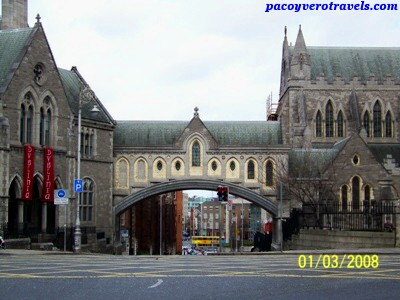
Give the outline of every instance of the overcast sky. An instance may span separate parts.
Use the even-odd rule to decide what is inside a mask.
[[[289,42],[294,43],[301,23],[307,46],[372,46],[377,47],[400,46],[399,31],[399,12],[347,12],[329,11],[283,12],[273,11],[265,14],[266,1],[261,0],[92,0],[31,0],[28,7],[30,27],[34,25],[36,14],[40,14],[42,23],[58,67],[68,69],[75,65],[115,120],[191,120],[194,106],[199,107],[202,120],[265,120],[265,104],[268,94],[272,93],[275,102],[278,97],[282,44],[286,25]],[[337,0],[337,3],[361,3],[353,0]],[[315,0],[311,2],[328,3],[332,1]],[[285,0],[274,0],[281,5]],[[298,0],[302,4],[312,1]],[[385,0],[389,3],[397,3],[393,0]]]

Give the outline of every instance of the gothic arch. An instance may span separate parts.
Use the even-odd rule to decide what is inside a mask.
[[[337,123],[336,127],[336,132],[338,137],[342,137],[346,136],[346,123],[344,111],[341,109],[339,109],[337,114],[336,117],[336,123]]]
[[[179,157],[175,158],[174,158],[171,163],[171,175],[172,177],[177,176],[184,176],[185,174],[185,164],[183,159]]]
[[[328,99],[327,103],[326,103],[324,112],[325,120],[325,133],[326,137],[333,137],[334,135],[334,123],[335,125],[334,118],[335,118],[334,107],[332,103],[333,101],[330,99]]]
[[[199,190],[211,190],[215,191],[220,184],[221,186],[221,181],[217,180],[193,179],[188,179],[184,180],[178,180],[160,183],[150,186],[130,195],[126,197],[115,207],[114,212],[116,228],[119,231],[119,217],[125,210],[137,203],[146,199],[147,198],[166,193],[172,192],[178,190],[188,190],[192,189]],[[250,201],[262,207],[274,216],[278,216],[278,207],[276,203],[247,188],[228,182],[222,183],[229,188],[229,193]]]
[[[143,157],[138,157],[134,163],[134,181],[137,182],[146,182],[148,179],[148,164],[147,160]]]
[[[60,176],[57,175],[54,181],[54,189],[62,189],[63,187],[62,178],[61,180]]]
[[[393,115],[391,111],[392,110],[387,110],[384,117],[384,123],[385,125],[383,129],[384,131],[384,137],[389,137],[389,138],[394,136],[394,128]]]
[[[213,157],[208,161],[207,172],[208,176],[221,176],[222,172],[222,167],[221,163],[218,158],[214,157]]]
[[[314,120],[314,126],[315,130],[314,131],[314,135],[317,137],[322,137],[323,135],[323,127],[322,114],[321,110],[318,109],[316,112]]]
[[[367,109],[365,109],[362,115],[362,123],[365,130],[367,134],[367,137],[370,137],[371,135],[371,114],[369,110]]]
[[[129,161],[125,156],[118,158],[115,165],[115,184],[117,189],[120,188],[124,189],[129,188],[130,168],[130,163]]]
[[[18,174],[16,174],[10,181],[9,192],[10,194],[10,189],[14,188],[15,197],[18,199],[22,199],[21,198],[22,191],[23,181],[20,175]]]
[[[245,181],[250,182],[258,182],[258,165],[257,160],[251,157],[247,159],[245,163],[245,173],[244,175]]]
[[[36,92],[36,91],[33,87],[29,85],[30,86],[25,87],[20,93],[18,97],[18,107],[24,102],[24,98],[26,94],[30,93],[32,96],[32,98],[33,104],[35,108],[39,106],[39,96]]]
[[[44,105],[44,102],[46,98],[50,100],[50,104],[54,117],[58,117],[59,113],[59,111],[55,95],[49,90],[46,90],[46,91],[42,93],[39,99],[39,105],[40,107]]]
[[[274,159],[270,157],[269,157],[264,161],[263,166],[263,183],[264,187],[269,188],[273,188],[275,185],[275,176],[276,164]]]
[[[165,179],[167,176],[167,164],[165,160],[161,157],[158,157],[154,159],[152,167],[152,177],[155,179]]]
[[[372,127],[373,137],[382,137],[382,124],[384,107],[382,101],[379,99],[378,99],[374,102],[372,112],[373,110],[372,119]]]
[[[233,158],[228,159],[225,166],[226,170],[226,178],[230,178],[231,179],[236,178],[240,178],[240,164],[238,160],[236,158],[232,157]]]
[[[204,156],[205,151],[205,147],[204,140],[200,139],[198,135],[195,135],[189,141],[187,149],[188,157],[188,163],[189,175],[194,176],[203,176]]]

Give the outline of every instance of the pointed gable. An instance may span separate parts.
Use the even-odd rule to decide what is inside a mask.
[[[335,176],[338,185],[340,185],[347,181],[354,175],[360,175],[368,182],[373,182],[377,187],[380,180],[388,179],[390,176],[383,166],[376,158],[359,134],[353,134],[337,144],[335,148],[338,150],[337,154],[331,165],[327,169],[326,173],[335,173]],[[336,176],[340,173],[340,176]]]
[[[194,115],[192,119],[183,131],[179,138],[178,139],[175,144],[176,147],[180,148],[184,148],[184,144],[190,136],[196,135],[200,135],[205,141],[208,145],[209,149],[215,149],[218,147],[218,143],[214,137],[206,126],[201,120],[198,112],[198,108],[196,106],[195,110]]]
[[[63,86],[70,106],[74,114],[78,116],[79,100],[80,92],[84,87],[88,87],[88,85],[78,71],[76,67],[73,67],[70,71],[60,68],[58,69]],[[93,91],[94,98],[91,102],[83,106],[82,107],[82,118],[98,121],[106,123],[110,123],[115,125],[115,121],[108,112],[97,97]],[[95,105],[99,108],[99,111],[95,113],[92,112]]]

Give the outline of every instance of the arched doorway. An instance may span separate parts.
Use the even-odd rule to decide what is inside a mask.
[[[216,191],[219,185],[223,185],[229,187],[229,193],[236,196],[250,201],[267,211],[271,216],[276,217],[278,213],[278,209],[277,204],[256,192],[247,188],[235,184],[212,180],[196,179],[188,179],[184,180],[179,180],[161,183],[145,188],[124,198],[114,209],[115,215],[115,236],[117,241],[119,241],[122,233],[121,229],[125,232],[127,228],[121,228],[121,218],[122,214],[128,210],[131,215],[132,209],[135,205],[141,205],[145,200],[147,209],[152,212],[152,218],[160,218],[160,215],[164,215],[165,212],[157,216],[157,210],[153,208],[156,207],[158,203],[164,202],[168,199],[163,200],[157,196],[177,191],[190,190],[205,190]],[[159,207],[165,211],[167,207],[160,204]],[[137,211],[136,213],[140,215],[144,215],[144,211]],[[160,220],[159,224],[162,224]]]
[[[38,235],[41,233],[55,233],[55,226],[56,222],[55,217],[56,214],[54,202],[42,202],[41,200],[42,182],[39,176],[34,176],[33,183],[32,200],[22,200],[21,197],[22,184],[18,177],[14,178],[9,189],[8,212],[8,221],[6,226],[7,230],[7,238],[30,237],[32,242],[38,241]]]

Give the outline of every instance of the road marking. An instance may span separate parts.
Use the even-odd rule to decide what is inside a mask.
[[[158,279],[157,283],[153,285],[148,287],[149,288],[154,288],[158,286],[162,283],[163,283],[163,280],[162,279]]]

